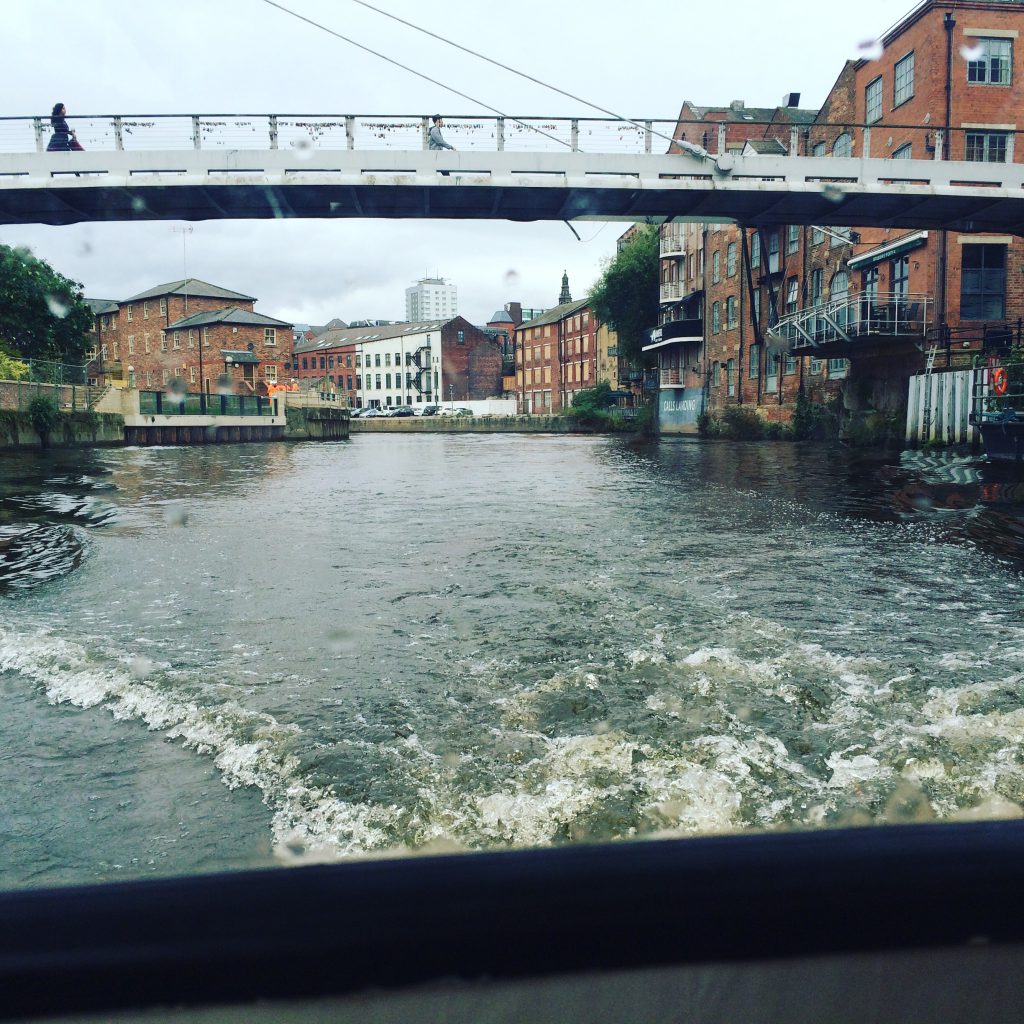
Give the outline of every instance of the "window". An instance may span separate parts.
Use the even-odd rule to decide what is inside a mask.
[[[371,387],[371,376],[368,372],[365,376],[365,389],[370,391]]]
[[[727,392],[729,396],[735,396],[735,359],[729,359],[727,363]]]
[[[165,331],[160,331],[160,348],[161,352],[167,352],[168,349],[166,333]]]
[[[380,390],[382,386],[382,378],[381,374],[375,374],[375,389]]]
[[[333,354],[328,356],[327,363],[329,369],[334,369],[334,358]]]
[[[1006,271],[1006,245],[968,244],[962,246],[961,320],[1002,320],[1005,316]]]
[[[757,379],[759,374],[760,346],[756,344],[752,344],[749,348],[748,353],[748,375],[750,379]]]
[[[210,347],[209,330],[205,326],[202,330],[202,343],[203,347]]]
[[[737,254],[735,242],[730,242],[727,247],[726,264],[726,272],[728,277],[732,277],[736,275],[737,269]]]
[[[712,283],[720,283],[720,251],[716,250],[712,255]]]
[[[719,333],[721,328],[720,315],[720,305],[717,301],[712,304],[712,333],[715,334]]]
[[[800,228],[799,225],[789,225],[787,229],[787,244],[786,249],[787,255],[797,252],[799,245]]]
[[[373,357],[373,366],[380,366],[380,352],[374,352]]]
[[[1006,162],[1007,150],[1007,134],[1003,132],[967,132],[966,137],[966,160],[980,162]]]
[[[892,155],[892,159],[912,159],[912,143],[908,143],[901,146],[894,151]]]
[[[894,69],[894,106],[898,106],[912,98],[914,94],[914,71],[915,61],[914,52],[912,51],[896,63]]]
[[[361,368],[362,364],[362,357],[360,353],[355,356],[355,368]]]
[[[848,133],[844,132],[838,136],[833,145],[832,150],[833,157],[840,158],[848,158],[853,156],[852,136]]]
[[[737,300],[735,296],[731,296],[726,299],[726,319],[728,328],[735,328],[738,322],[737,311]]]
[[[195,343],[194,332],[192,329],[188,329],[188,349],[195,349]]]
[[[777,381],[779,362],[779,354],[766,349],[765,356],[765,375],[766,379],[765,388],[771,390],[777,386]]]
[[[779,237],[778,232],[774,231],[768,237],[768,269],[769,273],[777,273],[779,270]]]
[[[126,307],[127,315],[127,321],[132,323],[133,319],[133,308],[130,304]]]
[[[326,358],[323,356],[319,356],[319,369],[326,369]]]
[[[828,358],[828,369],[830,378],[837,378],[846,376],[848,368],[848,363],[846,359],[842,358]]]
[[[143,319],[148,321],[149,317],[149,306],[148,302],[144,301],[143,304]]]
[[[119,345],[117,341],[112,342],[112,356],[115,361],[120,358],[119,351]]]
[[[276,346],[276,328],[265,328],[264,333],[264,346]]]
[[[761,294],[759,290],[755,290],[752,294],[751,298],[752,300],[751,304],[753,323],[760,324]]]
[[[391,353],[389,352],[384,354],[384,365],[388,367],[391,366]]]
[[[973,59],[968,60],[968,82],[976,84],[1010,85],[1012,78],[1012,40],[999,38],[978,38],[975,45],[976,53],[972,53]]]
[[[813,374],[820,374],[822,369],[822,360],[812,356],[810,364],[810,372]]]
[[[820,226],[814,225],[812,228],[812,233],[811,240],[812,246],[823,243],[825,239],[825,232]]]
[[[264,367],[264,378],[268,384],[276,384],[278,379],[278,369],[276,365],[268,365]]]
[[[170,372],[166,369],[161,370],[162,382],[165,386],[169,382],[170,376]]]
[[[755,231],[752,235],[750,241],[750,262],[751,268],[756,268],[760,267],[761,259],[761,249],[760,234]]]
[[[871,124],[879,120],[882,116],[882,79],[881,75],[870,82],[865,89],[865,119],[867,124]]]
[[[394,364],[396,367],[401,365],[402,360],[401,359],[401,353],[397,351],[394,355]]]
[[[174,350],[179,350],[181,346],[180,341],[180,331],[174,331],[172,339],[172,346]]]
[[[798,310],[799,300],[799,289],[798,280],[795,276],[789,278],[787,283],[786,310],[787,313],[794,313]]]
[[[812,151],[812,157],[825,157],[826,153],[826,146],[825,142],[819,142],[814,144]]]
[[[143,343],[144,353],[148,355],[151,351],[150,340],[150,334],[143,334]]]
[[[189,370],[190,383],[195,385],[196,381],[196,368],[190,365]]]
[[[721,382],[721,376],[720,372],[721,368],[721,364],[716,360],[712,365],[712,375],[711,382],[713,387],[719,387]]]
[[[391,389],[392,385],[392,378],[390,372],[385,375],[385,389]],[[396,385],[397,383],[397,374],[396,376]]]
[[[128,346],[128,354],[135,354],[135,335],[129,335],[127,340]]]
[[[159,313],[162,315],[166,315],[167,309],[166,298],[159,298]]]
[[[108,348],[106,344],[101,346],[101,359],[105,361],[108,357]]]
[[[787,353],[785,357],[784,370],[784,374],[791,375],[797,372],[797,357],[791,353]]]

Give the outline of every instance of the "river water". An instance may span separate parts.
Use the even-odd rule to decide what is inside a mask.
[[[813,449],[790,445],[550,436],[368,435],[345,442],[0,454],[0,889],[420,851],[471,850],[954,817],[1019,816],[1024,802],[1024,486],[969,458]]]

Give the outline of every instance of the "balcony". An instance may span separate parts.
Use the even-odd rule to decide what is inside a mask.
[[[669,235],[663,235],[660,239],[660,256],[663,258],[684,258],[686,254],[684,250],[684,245],[681,237]]]
[[[678,319],[665,322],[661,326],[661,341],[668,341],[676,339],[696,340],[702,340],[704,324],[702,318],[690,318],[688,319]]]
[[[769,343],[773,348],[799,354],[841,357],[876,347],[891,348],[901,342],[921,347],[931,323],[933,300],[929,295],[919,294],[879,293],[873,296],[860,294],[815,306],[784,317],[767,331]]]
[[[665,303],[678,301],[683,297],[684,291],[684,286],[682,282],[661,283],[660,294],[660,299],[661,303]]]

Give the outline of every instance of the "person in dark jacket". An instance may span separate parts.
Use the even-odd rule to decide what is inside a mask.
[[[77,143],[74,130],[69,128],[66,118],[66,109],[64,104],[58,102],[53,108],[50,120],[53,133],[47,147],[47,151],[70,151],[73,147],[73,140]]]
[[[433,124],[428,133],[428,145],[430,150],[440,150],[444,149],[453,150],[456,148],[445,141],[442,134],[443,122],[441,115],[435,115],[432,119]]]

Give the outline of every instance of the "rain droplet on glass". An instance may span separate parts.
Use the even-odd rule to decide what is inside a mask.
[[[234,393],[233,386],[233,382],[231,376],[225,373],[221,373],[217,379],[217,394],[223,396],[229,396]]]
[[[504,275],[504,283],[505,287],[518,287],[520,281],[520,277],[518,273],[514,268],[510,268]]]
[[[311,141],[307,139],[298,139],[291,142],[298,158],[302,160],[309,160],[313,154],[313,147]]]
[[[137,656],[132,659],[130,663],[130,669],[133,675],[140,679],[146,678],[153,670],[153,663],[150,659],[143,656]]]
[[[880,39],[866,39],[857,44],[856,54],[859,59],[870,60],[876,60],[880,58],[883,52],[883,45]]]
[[[165,507],[163,517],[166,525],[174,527],[185,526],[188,520],[188,513],[184,506],[180,503],[171,503]]]
[[[60,297],[51,294],[47,294],[45,298],[49,310],[52,315],[58,318],[62,319],[68,315],[69,307]]]
[[[838,184],[831,183],[824,183],[821,188],[821,195],[828,201],[837,204],[842,203],[845,198],[845,194],[843,190]]]
[[[960,54],[965,60],[972,61],[977,61],[982,59],[985,54],[985,48],[984,44],[979,42],[973,45],[965,44],[960,47]]]

